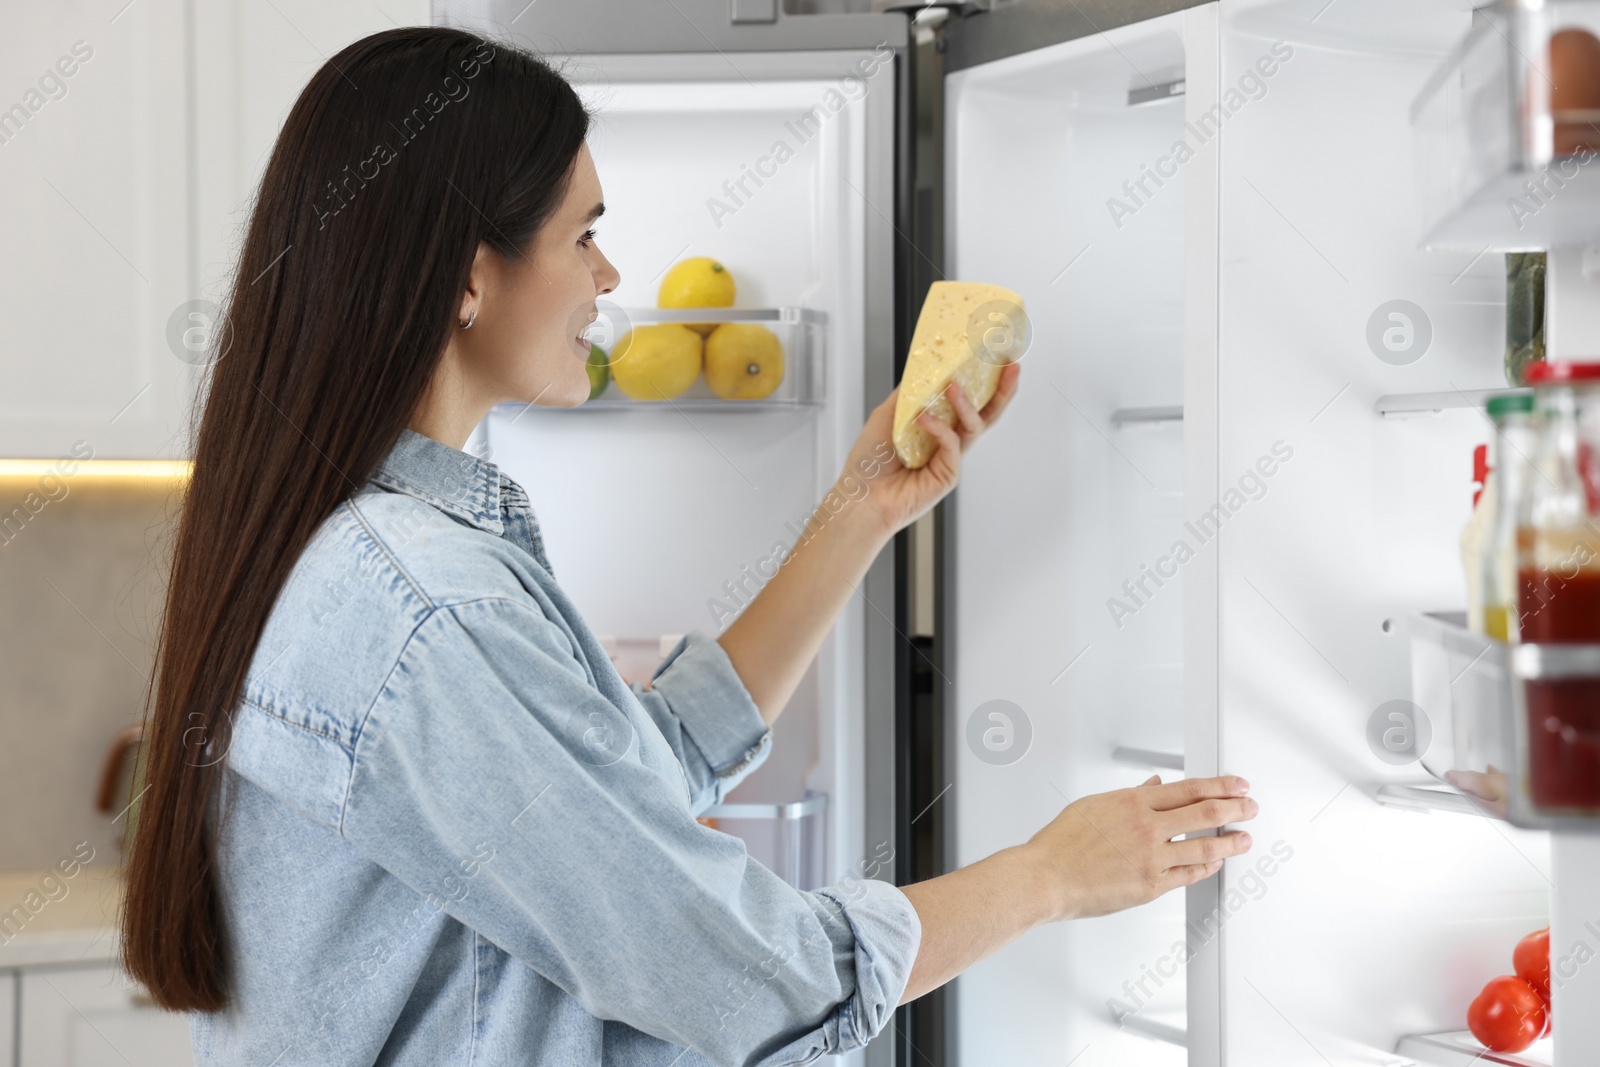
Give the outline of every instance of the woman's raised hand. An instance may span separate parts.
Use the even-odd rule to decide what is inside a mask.
[[[877,516],[890,536],[911,523],[930,509],[954,488],[959,479],[962,454],[1000,417],[1016,393],[1021,364],[1012,362],[1002,369],[996,392],[981,411],[975,409],[957,384],[951,382],[944,391],[957,419],[953,427],[925,412],[918,416],[918,423],[936,440],[938,447],[925,467],[909,470],[898,459],[892,447],[893,422],[899,386],[872,412],[848,457],[837,488],[848,500],[857,501]]]

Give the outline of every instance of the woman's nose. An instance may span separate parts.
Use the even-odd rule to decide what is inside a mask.
[[[601,295],[611,292],[620,284],[620,274],[607,258],[601,256],[603,266],[596,274],[597,293]]]

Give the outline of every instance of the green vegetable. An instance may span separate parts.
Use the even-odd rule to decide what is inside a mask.
[[[592,343],[586,361],[586,369],[590,381],[591,389],[588,399],[592,401],[606,391],[610,381],[609,358],[605,349],[599,345]]]

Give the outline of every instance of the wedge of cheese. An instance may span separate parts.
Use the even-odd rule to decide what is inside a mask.
[[[995,393],[1003,365],[1019,356],[1025,343],[1026,323],[1022,297],[1007,288],[981,283],[939,281],[932,283],[919,314],[899,390],[893,424],[893,445],[902,463],[909,468],[922,468],[937,450],[937,440],[914,421],[923,410],[952,426],[957,418],[943,390],[953,379],[976,408],[981,410]]]

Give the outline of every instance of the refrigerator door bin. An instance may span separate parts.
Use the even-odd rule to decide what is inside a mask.
[[[602,316],[589,331],[590,339],[615,356],[615,343],[633,327],[665,323],[698,324],[752,323],[775,333],[783,351],[784,371],[782,380],[771,394],[760,399],[728,400],[711,391],[703,372],[686,392],[666,400],[636,400],[625,395],[612,380],[602,394],[575,408],[549,408],[540,410],[571,411],[638,410],[648,408],[700,411],[732,411],[821,406],[825,398],[826,311],[801,307],[677,309],[641,308],[605,308],[602,301]]]
[[[708,808],[701,817],[715,820],[715,827],[743,839],[753,857],[800,890],[813,890],[825,884],[824,870],[827,794],[817,793],[795,802],[779,803],[725,803]]]
[[[1589,0],[1522,4],[1502,0],[1475,12],[1471,30],[1429,78],[1412,107],[1418,210],[1424,247],[1472,251],[1528,251],[1600,240],[1600,168],[1593,167],[1600,138],[1594,110],[1570,108],[1559,83],[1575,81],[1581,72],[1558,68],[1550,59],[1551,36],[1566,29],[1600,34],[1600,3]]]
[[[1470,794],[1503,797],[1504,803],[1478,803],[1481,809],[1527,829],[1600,830],[1600,677],[1600,646],[1573,644],[1506,644],[1467,630],[1463,613],[1426,613],[1411,619],[1412,698],[1431,728],[1431,739],[1421,757],[1422,765],[1436,777]]]
[[[1412,699],[1431,726],[1431,739],[1420,758],[1426,771],[1445,782],[1448,772],[1510,773],[1515,765],[1515,744],[1512,736],[1510,646],[1468,630],[1464,613],[1420,613],[1411,619]]]

